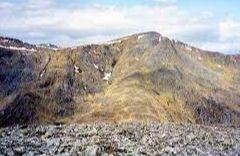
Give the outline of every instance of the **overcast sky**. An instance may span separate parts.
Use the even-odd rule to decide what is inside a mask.
[[[72,46],[107,41],[121,36],[148,31],[156,31],[165,36],[186,42],[203,49],[228,53],[240,53],[240,0],[0,0],[0,35],[18,38],[31,43],[36,43],[49,42],[65,46]]]

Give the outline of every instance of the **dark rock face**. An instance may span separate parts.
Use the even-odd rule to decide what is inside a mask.
[[[58,46],[50,43],[46,44],[42,43],[44,44],[40,44],[37,46],[44,48],[56,50],[59,48]]]
[[[18,40],[6,38],[0,38],[0,111],[1,109],[0,121],[3,126],[36,122],[45,123],[45,120],[51,117],[51,121],[46,122],[60,122],[63,120],[68,123],[77,122],[95,122],[102,121],[119,122],[148,121],[171,122],[186,122],[206,124],[213,124],[240,125],[240,82],[239,75],[240,55],[225,55],[217,53],[212,53],[195,48],[183,43],[166,38],[155,32],[150,32],[125,37],[109,42],[98,45],[90,45],[72,48],[41,47],[22,42]],[[13,112],[19,111],[19,113],[10,113]]]
[[[227,122],[231,123],[234,122],[232,121],[237,122],[232,124],[237,125],[239,126],[240,113],[235,111],[236,110],[232,110],[225,105],[226,104],[218,103],[211,98],[209,99],[205,99],[205,103],[198,106],[195,111],[195,114],[199,121],[197,122],[204,124],[208,124],[210,125],[216,123],[223,124]]]
[[[15,91],[17,91],[20,87],[29,82],[35,79],[36,77],[34,74],[34,63],[31,57],[25,56],[23,55],[25,54],[20,53],[10,50],[0,48],[0,87],[1,85],[0,95],[5,96],[10,94]]]
[[[164,124],[154,123],[144,124],[136,123],[134,124],[97,124],[79,125],[41,126],[19,127],[0,129],[0,155],[84,155],[88,156],[107,155],[201,155],[240,155],[240,133],[239,129],[220,127],[210,127],[198,125],[184,124]]]
[[[36,111],[36,106],[40,101],[40,97],[31,93],[28,93],[24,94],[18,94],[12,103],[8,105],[1,111],[0,118],[0,125],[1,127],[4,126],[20,124],[29,124],[34,122],[37,121],[37,117],[36,115],[37,109]]]

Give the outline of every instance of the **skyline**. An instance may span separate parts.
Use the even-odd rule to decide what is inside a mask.
[[[156,31],[167,37],[176,39],[206,50],[223,52],[224,53],[240,53],[240,13],[237,8],[240,4],[239,0],[230,0],[228,1],[220,0],[216,2],[204,0],[200,1],[174,0],[128,0],[130,1],[118,0],[113,1],[107,0],[73,0],[70,2],[66,0],[0,0],[0,35],[17,38],[34,44],[43,43],[52,43],[65,46],[74,46],[93,43],[99,43],[127,35],[137,33],[149,31]]]

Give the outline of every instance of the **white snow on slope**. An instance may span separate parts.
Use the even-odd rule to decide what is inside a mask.
[[[43,45],[45,44],[41,45],[37,45],[37,47],[41,48],[45,48],[50,49],[54,51],[58,51],[56,50],[61,49],[56,47],[51,47],[51,44],[49,43],[47,44]]]
[[[95,64],[94,63],[94,68],[97,69],[99,69],[99,67]]]
[[[29,51],[33,52],[37,50],[33,48],[29,49],[28,49],[24,47],[14,47],[12,46],[8,47],[0,45],[1,49],[2,48],[13,50],[25,51]]]
[[[162,39],[162,38],[160,35],[159,40],[160,43]]]
[[[129,37],[123,37],[125,38],[116,39],[118,40],[113,40],[105,42],[99,42],[99,44],[104,44],[109,45],[117,43],[123,43],[121,42],[129,39]]]
[[[105,43],[102,44],[112,45],[110,44],[120,43],[123,41],[121,40],[112,40],[114,41],[109,41]]]
[[[44,70],[43,70],[40,75],[40,77],[44,77],[42,76],[44,75],[46,71]]]
[[[141,39],[145,36],[143,35],[139,35],[138,38],[139,41]]]
[[[10,41],[6,39],[5,39],[1,41],[4,43],[6,43]]]
[[[108,81],[109,81],[109,80],[111,76],[111,72],[107,72],[109,73],[104,73],[104,75],[103,80]]]
[[[202,59],[202,57],[199,56],[198,59],[200,62]]]
[[[74,65],[74,69],[75,73],[79,73],[79,69],[80,69],[78,66]]]
[[[192,51],[192,47],[186,46],[185,45],[185,49],[189,51]]]

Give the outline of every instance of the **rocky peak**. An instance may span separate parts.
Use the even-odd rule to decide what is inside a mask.
[[[45,48],[55,50],[55,51],[59,49],[59,46],[56,45],[51,43],[41,43],[43,44],[39,44],[38,47],[43,48]]]
[[[140,35],[151,37],[157,37],[162,36],[160,33],[152,31],[148,31],[150,32],[146,32],[135,34],[137,36],[142,36]]]

